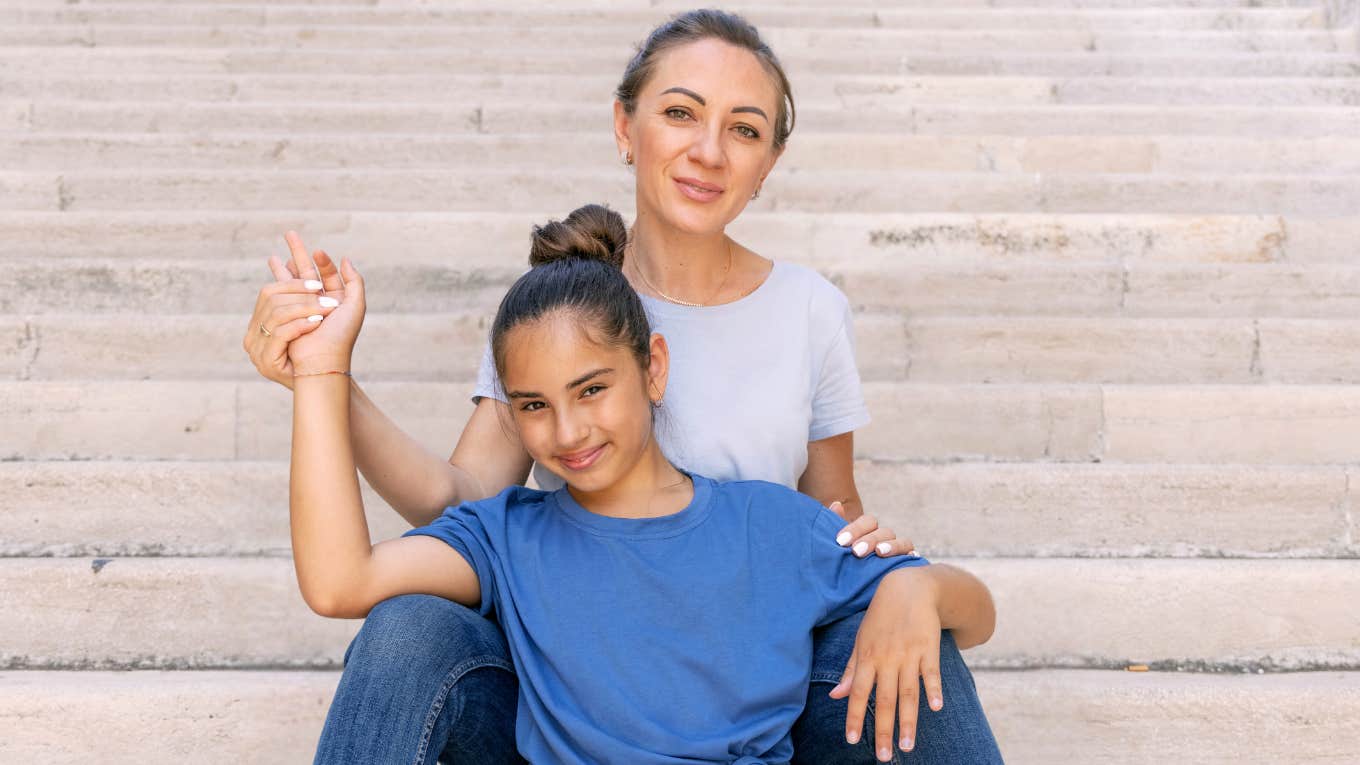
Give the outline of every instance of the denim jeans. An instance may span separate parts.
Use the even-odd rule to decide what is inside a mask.
[[[323,729],[314,762],[318,764],[351,763],[409,763],[413,765],[494,765],[526,762],[514,749],[518,685],[504,634],[497,623],[460,604],[430,595],[402,595],[380,602],[371,611],[344,655],[344,670]],[[873,698],[866,711],[865,732],[856,746],[844,741],[848,699],[833,700],[827,695],[839,679],[852,650],[863,612],[814,631],[814,657],[808,703],[792,730],[796,765],[875,764]],[[907,754],[894,749],[896,763],[1000,764],[1001,757],[977,696],[972,676],[964,663],[949,631],[942,632],[940,663],[945,704],[939,713],[928,709],[922,689],[915,749]]]

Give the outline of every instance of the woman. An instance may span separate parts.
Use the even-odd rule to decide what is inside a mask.
[[[379,602],[402,593],[433,594],[498,617],[506,632],[520,686],[516,732],[517,752],[531,762],[580,764],[788,763],[793,755],[791,729],[806,699],[814,628],[866,609],[851,696],[851,717],[862,716],[870,685],[880,695],[878,757],[891,759],[893,722],[901,711],[899,750],[910,750],[922,658],[909,648],[948,626],[963,646],[983,642],[994,626],[994,610],[968,611],[958,602],[985,600],[985,588],[971,575],[915,557],[855,559],[834,542],[840,520],[813,499],[767,481],[718,481],[676,468],[661,451],[654,434],[671,370],[665,336],[652,333],[640,298],[620,271],[627,231],[617,213],[589,204],[561,221],[535,230],[531,271],[518,279],[501,302],[490,333],[495,369],[512,402],[509,423],[532,457],[567,485],[552,492],[511,486],[491,498],[449,507],[434,523],[371,545],[348,437],[349,384],[345,378],[365,306],[362,277],[344,260],[345,303],[289,352],[296,355],[290,507],[294,560],[303,597],[316,612],[333,617],[363,617]]]
[[[716,11],[694,11],[654,29],[628,66],[617,92],[614,129],[622,162],[637,168],[636,215],[623,272],[642,298],[657,330],[670,338],[678,372],[667,405],[684,432],[661,431],[661,447],[680,466],[719,479],[765,479],[799,489],[855,519],[837,540],[854,546],[856,555],[907,553],[912,548],[863,514],[853,479],[853,430],[868,422],[854,362],[849,307],[842,294],[809,270],[768,260],[728,239],[725,228],[757,194],[782,152],[794,120],[788,82],[771,51],[743,19]],[[499,762],[514,742],[515,677],[499,626],[453,602],[404,595],[378,604],[345,655],[345,671],[323,733],[317,761],[355,757],[428,761],[441,754],[449,762]],[[375,490],[415,526],[427,525],[448,505],[486,497],[526,480],[533,461],[502,421],[492,365],[484,358],[473,413],[448,462],[429,454],[392,424],[355,385],[351,399],[351,423],[356,462]],[[812,686],[793,733],[796,760],[806,762],[873,762],[872,704],[866,721],[848,719],[844,692],[861,613],[821,629],[816,636]],[[296,274],[270,259],[278,283],[263,288],[244,343],[261,374],[292,387],[288,343],[303,339],[344,291],[333,263],[318,251],[315,272],[297,237],[290,235]],[[935,762],[993,762],[1001,760],[954,639],[947,630],[921,652],[941,662],[929,670],[920,708],[916,760]],[[709,387],[720,386],[738,405],[716,417],[705,404]],[[294,275],[323,282],[327,296],[293,292],[285,285]],[[767,298],[769,293],[805,296],[800,306]],[[543,488],[557,488],[548,470],[534,472]],[[771,329],[791,332],[784,342],[764,342]],[[937,674],[950,694],[945,706]]]

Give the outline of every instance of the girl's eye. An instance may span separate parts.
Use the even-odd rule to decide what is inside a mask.
[[[605,386],[599,385],[593,385],[584,390],[582,395],[592,395],[592,391],[603,390]]]
[[[521,407],[522,411],[535,411],[543,406],[543,402],[535,401],[531,401]]]

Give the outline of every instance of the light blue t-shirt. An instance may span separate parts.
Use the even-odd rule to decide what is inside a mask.
[[[654,433],[663,452],[674,465],[719,480],[762,479],[795,488],[807,465],[807,443],[859,429],[870,421],[855,360],[852,307],[843,293],[812,268],[775,260],[771,273],[752,293],[736,301],[716,306],[690,307],[640,295],[653,330],[666,338],[671,360],[668,384]],[[484,396],[506,401],[499,386],[489,348],[485,348],[472,401]],[[564,484],[559,476],[537,464],[532,474],[539,488],[556,489]]]
[[[928,564],[919,557],[858,558],[833,540],[845,523],[810,497],[766,481],[717,482],[692,472],[694,498],[682,511],[658,518],[625,519],[596,515],[580,505],[565,488],[549,492],[513,485],[494,497],[450,507],[431,524],[404,533],[441,538],[466,558],[480,579],[482,615],[495,616],[505,632],[519,681],[516,744],[531,763],[668,765],[784,763],[793,757],[790,731],[806,702],[813,654],[812,628],[866,609],[882,576],[893,568]]]

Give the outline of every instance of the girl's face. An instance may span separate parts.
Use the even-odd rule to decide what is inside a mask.
[[[677,229],[697,234],[720,231],[740,213],[779,157],[773,148],[774,123],[780,98],[776,84],[755,55],[747,50],[712,38],[678,46],[660,55],[652,75],[637,96],[634,115],[624,114],[621,102],[615,101],[615,130],[620,152],[631,151],[636,165],[638,217],[655,217]]]
[[[569,311],[555,311],[537,320],[515,326],[502,338],[506,349],[502,381],[516,427],[528,454],[580,492],[596,492],[614,486],[627,477],[652,444],[651,402],[664,394],[667,350],[662,336],[653,334],[650,367],[645,374],[634,355],[625,348],[596,342],[582,327],[580,319]]]

